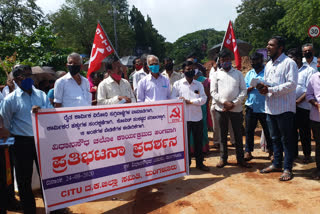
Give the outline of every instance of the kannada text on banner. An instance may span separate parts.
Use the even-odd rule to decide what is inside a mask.
[[[173,100],[144,104],[135,104],[106,106],[67,108],[42,110],[33,116],[33,124],[42,184],[48,212],[49,211],[97,199],[186,175],[188,171],[187,165],[186,127],[184,119],[184,105],[182,101]]]

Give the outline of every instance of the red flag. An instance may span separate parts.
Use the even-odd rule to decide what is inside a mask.
[[[94,42],[92,47],[91,54],[89,62],[89,66],[87,76],[88,79],[92,72],[97,71],[101,66],[101,61],[114,52],[114,50],[111,44],[108,40],[108,38],[101,25],[98,23],[94,39]]]
[[[234,32],[231,21],[230,20],[229,24],[225,37],[223,44],[223,46],[227,48],[234,53],[235,60],[237,69],[240,70],[241,70],[241,55],[240,57],[239,51],[237,47],[237,44]]]

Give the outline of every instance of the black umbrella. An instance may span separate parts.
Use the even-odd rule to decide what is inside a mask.
[[[252,45],[247,42],[246,42],[242,40],[238,39],[236,40],[237,42],[237,48],[238,46],[240,56],[248,56],[250,51],[252,50]],[[209,55],[213,56],[219,53],[222,43],[215,45],[210,49],[209,50]]]

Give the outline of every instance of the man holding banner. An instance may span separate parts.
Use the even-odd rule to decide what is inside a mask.
[[[20,66],[15,68],[12,72],[15,82],[19,87],[5,98],[0,108],[0,114],[3,119],[4,127],[9,130],[11,135],[15,137],[15,143],[13,146],[13,150],[17,182],[19,191],[20,198],[23,208],[24,213],[36,213],[36,209],[35,198],[33,194],[31,185],[32,181],[33,163],[37,161],[35,145],[32,125],[31,116],[31,110],[35,113],[40,108],[53,108],[48,98],[45,93],[37,89],[33,85],[33,80],[30,78],[32,74],[31,69],[25,69]]]
[[[91,106],[92,96],[90,92],[90,87],[89,82],[86,78],[81,76],[79,73],[82,67],[82,57],[77,53],[71,53],[67,58],[67,65],[69,72],[65,75],[57,80],[54,87],[54,99],[55,107],[66,107],[87,106]]]
[[[137,90],[137,98],[138,102],[148,102],[162,100],[166,100],[170,99],[170,95],[171,91],[170,86],[170,82],[168,78],[159,73],[159,58],[153,55],[148,55],[147,60],[148,67],[151,72],[139,82]]]
[[[109,74],[108,78],[105,79],[99,84],[97,97],[98,105],[120,104],[121,103],[134,103],[137,101],[136,100],[129,82],[125,79],[121,78],[122,70],[123,66],[115,56],[108,58],[106,64],[106,69]]]

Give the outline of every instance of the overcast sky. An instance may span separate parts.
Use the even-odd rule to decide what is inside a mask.
[[[146,17],[148,14],[151,18],[154,26],[158,31],[162,35],[170,42],[175,42],[180,37],[186,34],[194,32],[198,30],[212,28],[225,31],[227,28],[229,20],[234,21],[237,16],[236,7],[241,4],[241,0],[128,0],[129,5],[131,10],[133,4]],[[59,9],[61,5],[66,1],[63,0],[37,0],[37,4],[42,8],[45,13],[54,12]]]

